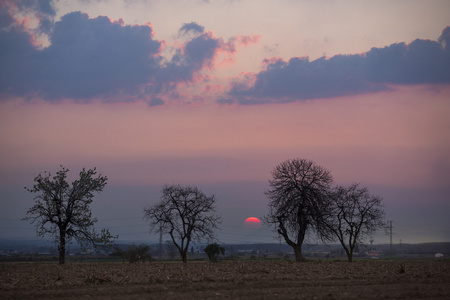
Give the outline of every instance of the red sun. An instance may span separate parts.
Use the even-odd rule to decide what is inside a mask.
[[[246,229],[252,229],[252,230],[261,228],[261,222],[258,218],[254,217],[250,217],[245,220],[244,225]]]

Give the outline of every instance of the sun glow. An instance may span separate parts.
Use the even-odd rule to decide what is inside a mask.
[[[261,228],[261,222],[258,218],[254,217],[250,217],[246,219],[244,223],[244,227],[247,229],[249,229],[253,230]]]

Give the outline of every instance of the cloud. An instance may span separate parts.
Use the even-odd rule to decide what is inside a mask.
[[[0,5],[0,28],[6,28],[12,25],[21,26],[22,29],[31,31],[36,34],[47,33],[50,31],[52,22],[56,12],[53,6],[53,0],[5,0]],[[31,30],[22,24],[27,22],[31,19],[37,19],[39,23],[38,27]]]
[[[450,83],[450,49],[447,45],[449,40],[450,31],[450,27],[446,27],[438,41],[423,40],[417,39],[408,45],[404,43],[394,44],[384,48],[373,48],[366,53],[367,67],[367,78],[372,81],[376,82],[400,84],[444,83]]]
[[[53,0],[4,0],[2,6],[10,10],[14,10],[22,12],[33,12],[39,15],[51,16],[55,16],[56,12],[53,6]]]
[[[8,9],[7,2],[3,2],[5,3],[0,3],[0,28],[6,28],[15,22],[15,20],[12,15],[12,12]]]
[[[260,35],[252,35],[250,36],[237,36],[236,38],[240,45],[242,45],[246,46],[250,44],[257,43],[261,40],[262,36]]]
[[[371,93],[390,89],[393,84],[450,84],[450,31],[450,27],[446,27],[438,41],[422,40],[417,39],[408,45],[404,43],[394,44],[384,48],[373,48],[364,54],[346,55],[338,55],[328,59],[324,57],[311,61],[307,58],[291,58],[288,62],[281,59],[265,60],[265,69],[255,75],[254,83],[249,83],[249,79],[243,79],[232,84],[227,96],[217,100],[222,103],[236,103],[246,104],[280,102],[287,102],[310,99],[337,97],[347,95]]]
[[[195,75],[199,74],[203,69],[214,69],[214,60],[217,54],[223,46],[223,39],[215,38],[211,32],[205,32],[182,44],[181,45],[171,59],[163,63],[163,65],[155,77],[155,87],[159,93],[166,93],[173,90],[178,83],[193,82],[203,77]]]
[[[254,35],[230,37],[226,42],[195,22],[183,24],[178,32],[179,41],[170,46],[163,40],[158,40],[150,23],[142,25],[126,25],[122,19],[112,20],[104,16],[92,18],[81,12],[73,12],[65,15],[58,21],[54,23],[55,11],[51,0],[21,0],[17,1],[5,1],[0,4],[0,89],[1,100],[16,96],[28,98],[37,97],[54,102],[64,99],[85,102],[95,98],[108,102],[146,101],[150,105],[161,105],[169,100],[180,101],[182,93],[189,86],[196,91],[201,91],[206,82],[207,72],[233,63],[238,47],[260,42],[262,36]],[[243,104],[284,102],[370,93],[392,89],[394,85],[407,84],[450,84],[450,27],[446,27],[437,41],[415,40],[409,44],[399,43],[383,48],[374,48],[363,54],[342,55],[310,61],[308,57],[265,59],[263,71],[251,74],[243,72],[240,79],[230,79],[228,92],[209,93],[208,98],[215,97],[218,102]],[[30,28],[29,16],[38,21],[34,28]],[[47,45],[38,39],[43,36],[49,37]]]
[[[99,98],[105,101],[128,101],[143,100],[152,105],[162,105],[161,94],[174,89],[178,84],[193,81],[196,73],[201,72],[203,68],[213,68],[216,54],[224,44],[221,38],[215,38],[211,32],[202,33],[182,43],[172,58],[164,58],[161,53],[165,42],[154,39],[154,32],[150,24],[142,25],[125,25],[122,19],[112,20],[104,16],[90,18],[86,13],[74,12],[64,15],[60,21],[52,24],[49,36],[50,45],[42,50],[33,45],[33,35],[20,26],[10,26],[14,17],[9,13],[10,7],[2,6],[0,13],[11,17],[0,31],[0,94],[30,97],[37,96],[53,102],[68,98],[77,101],[87,101],[93,98]],[[180,31],[185,32],[194,31],[198,33],[203,32],[203,27],[195,23],[184,24]],[[27,8],[51,12],[46,5],[38,8],[34,6]]]
[[[18,32],[1,32],[1,39],[8,35],[10,42],[7,41],[9,54],[0,51],[0,62],[10,61],[9,66],[1,71],[2,77],[6,77],[0,86],[0,91],[7,91],[14,94],[22,94],[35,93],[49,100],[60,98],[89,98],[116,92],[120,90],[132,90],[138,85],[147,83],[159,68],[158,64],[161,42],[152,39],[152,28],[146,25],[138,26],[125,26],[120,20],[113,22],[106,17],[98,17],[91,20],[88,15],[80,12],[73,12],[62,17],[60,21],[55,23],[54,28],[50,35],[51,45],[43,50],[39,50],[26,43],[24,33]]]
[[[186,35],[190,33],[196,34],[200,34],[204,33],[204,27],[194,22],[190,22],[192,23],[184,23],[182,27],[179,30],[179,34],[182,35]]]
[[[151,106],[156,106],[163,105],[164,103],[164,101],[160,98],[155,98],[153,99],[149,102],[150,107]]]

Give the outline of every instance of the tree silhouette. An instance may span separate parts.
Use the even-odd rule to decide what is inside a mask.
[[[343,247],[346,253],[349,262],[352,262],[353,255],[354,251],[358,244],[363,243],[364,238],[372,236],[375,231],[385,227],[384,222],[384,209],[382,205],[382,199],[378,196],[371,195],[366,187],[360,188],[358,184],[354,184],[348,187],[339,186],[330,194],[331,200],[326,212],[323,216],[324,231],[328,231],[328,235],[322,235],[326,239],[333,240],[337,239]]]
[[[88,245],[101,246],[110,245],[116,237],[111,236],[107,229],[102,229],[100,233],[95,232],[94,225],[98,220],[92,217],[90,205],[93,202],[94,192],[101,192],[107,183],[107,177],[99,175],[95,177],[96,173],[96,169],[85,170],[84,168],[79,174],[79,179],[73,181],[71,185],[66,181],[69,170],[61,166],[61,170],[57,172],[53,178],[48,171],[38,175],[34,178],[35,184],[31,189],[24,188],[32,193],[36,193],[35,199],[35,203],[27,212],[27,216],[23,220],[31,220],[31,223],[35,223],[37,235],[43,237],[46,233],[54,237],[59,251],[59,264],[65,264],[66,244],[74,238],[84,250]]]
[[[270,189],[265,193],[270,200],[269,205],[269,213],[263,220],[270,225],[275,226],[277,233],[281,235],[287,244],[293,248],[295,255],[296,261],[305,261],[301,249],[307,230],[312,229],[321,230],[321,215],[325,208],[328,200],[327,196],[333,179],[329,171],[309,160],[303,159],[293,159],[287,160],[276,166],[272,173],[273,180],[269,180]]]
[[[221,217],[215,214],[215,195],[207,196],[196,187],[175,185],[165,185],[162,190],[161,201],[153,206],[144,209],[144,216],[150,223],[150,230],[158,232],[162,234],[169,234],[173,243],[177,248],[184,263],[187,263],[187,254],[191,240],[214,239],[214,229],[216,229],[221,221]]]

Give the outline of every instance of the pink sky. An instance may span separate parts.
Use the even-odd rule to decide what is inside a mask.
[[[38,7],[36,2],[8,1],[0,7],[6,21],[0,32],[0,61],[5,67],[0,72],[0,212],[1,227],[16,228],[29,226],[19,222],[32,202],[31,196],[23,192],[23,185],[31,186],[34,175],[44,171],[56,171],[61,163],[75,173],[81,168],[95,167],[109,178],[109,185],[116,193],[100,196],[99,205],[111,205],[107,211],[100,209],[101,220],[119,219],[121,213],[133,220],[141,217],[143,206],[151,204],[163,184],[194,184],[218,195],[226,240],[241,239],[233,235],[248,217],[262,217],[266,212],[265,186],[276,164],[291,158],[308,158],[330,170],[337,184],[359,182],[384,198],[388,215],[398,227],[398,235],[404,241],[450,241],[450,224],[443,212],[449,209],[450,173],[450,81],[449,22],[445,13],[450,7],[447,1],[395,1],[381,1],[377,7],[357,1],[332,2],[316,1],[329,6],[303,1],[280,1],[277,6],[266,0],[253,10],[254,1],[176,1],[186,12],[174,12],[171,20],[163,19],[153,11],[170,11],[170,4],[114,1],[61,1]],[[294,11],[311,11],[310,23],[294,17]],[[145,224],[139,223],[136,239],[145,239]],[[134,197],[124,200],[118,196],[134,187]],[[349,17],[341,21],[338,13],[331,15],[331,8]],[[113,224],[119,232],[125,225],[116,220]],[[258,15],[264,20],[249,22],[247,18]],[[151,186],[151,202],[144,190]],[[44,20],[53,25],[46,29]],[[422,16],[421,24],[413,19]],[[416,215],[426,212],[419,221]]]
[[[330,169],[338,181],[345,183],[356,181],[371,184],[430,187],[450,184],[444,173],[450,162],[448,157],[449,145],[448,141],[450,88],[444,88],[438,92],[424,86],[401,88],[395,92],[383,92],[362,96],[345,97],[277,105],[237,106],[206,105],[198,106],[170,106],[149,107],[143,103],[121,104],[92,103],[88,104],[52,104],[41,102],[16,104],[9,102],[1,104],[2,128],[10,128],[2,132],[2,169],[5,175],[16,170],[19,160],[25,169],[37,172],[49,166],[57,167],[59,163],[77,166],[87,165],[100,165],[107,170],[112,166],[130,163],[147,163],[160,169],[155,173],[150,168],[136,173],[130,168],[129,173],[111,177],[111,183],[162,183],[173,180],[189,183],[223,180],[267,180],[273,166],[287,157],[307,157]],[[210,168],[204,164],[196,176],[191,176],[193,170],[183,168],[177,161],[184,160],[200,161],[204,159],[217,162]],[[9,184],[21,184],[20,179],[5,178]],[[171,162],[175,165],[168,168],[164,167]],[[236,164],[231,168],[230,161]]]

